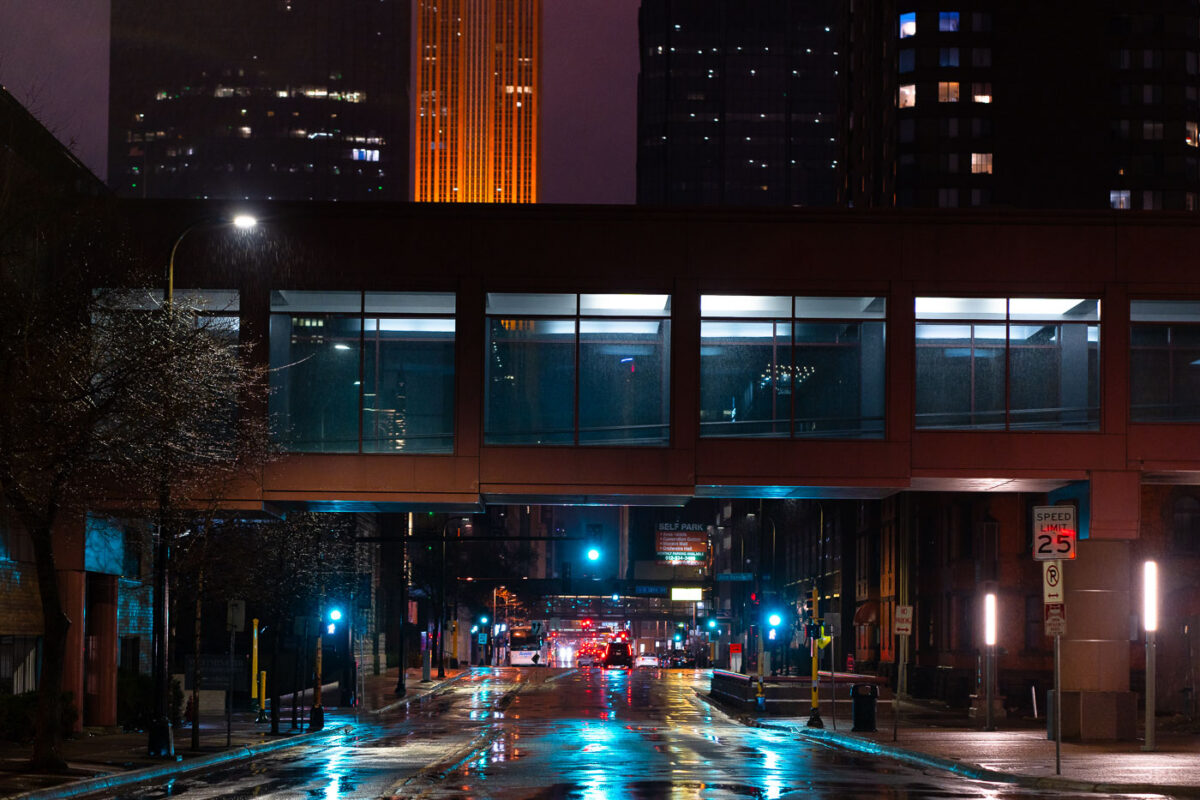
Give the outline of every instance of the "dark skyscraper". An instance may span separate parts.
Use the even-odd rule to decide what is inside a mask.
[[[1037,3],[1026,0],[977,0],[957,3],[874,1],[857,3],[848,18],[848,64],[844,78],[846,109],[840,200],[855,206],[1102,208],[1195,210],[1200,189],[1200,112],[1197,52],[1200,48],[1200,7],[1181,0],[1104,1],[1088,3]]]
[[[401,0],[113,0],[109,130],[109,183],[120,195],[134,197],[270,198],[292,200],[404,200],[408,197],[410,2]]]
[[[836,198],[838,145],[838,50],[841,1],[783,2],[776,0],[643,0],[639,16],[641,72],[639,76],[637,194],[638,203],[758,205],[832,205]]]

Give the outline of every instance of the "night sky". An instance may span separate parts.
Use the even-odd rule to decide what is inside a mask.
[[[544,0],[542,141],[539,157],[542,201],[554,203],[633,203],[634,198],[637,56],[637,0]],[[0,82],[102,178],[106,172],[109,0],[0,0]]]

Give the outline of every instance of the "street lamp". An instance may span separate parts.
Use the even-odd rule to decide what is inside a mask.
[[[986,655],[986,689],[985,694],[986,702],[985,731],[994,731],[993,708],[993,692],[995,664],[995,649],[997,638],[997,619],[996,594],[990,592],[985,595],[984,602],[984,639],[987,650]]]
[[[446,612],[446,546],[448,529],[456,520],[448,519],[442,528],[439,600],[439,614],[435,639],[438,658],[437,675],[438,679],[444,679],[445,672],[444,632]],[[460,532],[462,527],[470,527],[470,522],[465,518],[459,518]],[[454,644],[457,646],[457,636]],[[458,595],[456,590],[456,604]]]
[[[1143,604],[1143,624],[1146,634],[1146,680],[1145,703],[1145,737],[1143,751],[1155,751],[1156,671],[1156,633],[1158,625],[1158,574],[1156,561],[1145,561],[1144,567]]]
[[[164,473],[159,491],[158,537],[155,560],[152,619],[152,654],[153,713],[147,728],[147,752],[151,757],[174,757],[173,733],[168,713],[168,639],[169,635],[168,568],[171,535],[165,524],[170,491],[167,477]],[[173,312],[174,267],[176,254],[181,243],[189,233],[201,227],[221,227],[231,224],[243,231],[253,228],[258,222],[253,216],[239,215],[231,219],[219,218],[202,219],[187,226],[176,238],[170,250],[166,271],[166,283],[163,307],[169,319]]]

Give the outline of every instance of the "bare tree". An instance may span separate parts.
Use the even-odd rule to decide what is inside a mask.
[[[67,768],[60,752],[63,677],[69,626],[82,622],[67,617],[58,588],[58,527],[81,518],[91,503],[101,502],[158,508],[160,530],[171,530],[167,512],[185,498],[204,496],[206,486],[248,466],[244,454],[259,449],[263,428],[238,410],[264,392],[262,370],[251,363],[241,346],[191,311],[130,311],[125,293],[96,291],[122,274],[128,282],[138,267],[129,256],[108,200],[66,192],[12,161],[0,162],[0,386],[0,491],[31,539],[44,622],[42,662],[32,767],[43,771]]]

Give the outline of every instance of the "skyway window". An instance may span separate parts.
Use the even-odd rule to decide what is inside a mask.
[[[436,453],[453,451],[455,296],[451,293],[272,291],[270,330],[271,402],[272,437],[288,450],[302,452]]]
[[[917,297],[916,302],[916,424],[917,428],[1030,429],[1095,430],[1099,422],[1099,301],[1095,299]]]
[[[1131,419],[1136,422],[1200,422],[1200,300],[1184,299],[1136,299],[1131,301],[1130,379]]]
[[[881,297],[817,297],[702,295],[701,302],[701,436],[874,438],[883,436],[886,301]]]
[[[665,445],[669,437],[669,403],[670,295],[661,294],[564,294],[490,293],[487,298],[488,347],[486,357],[485,443],[533,445]]]

